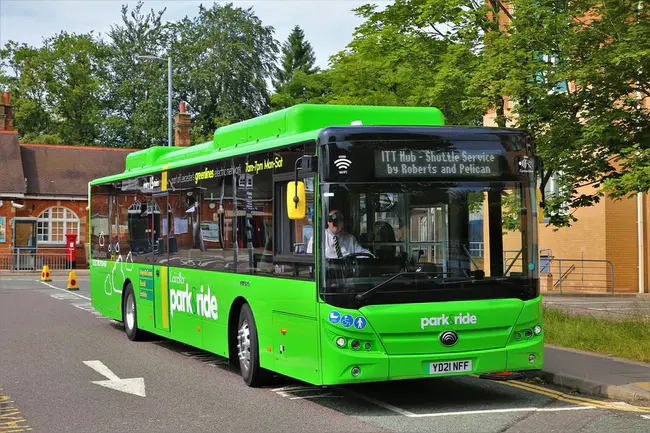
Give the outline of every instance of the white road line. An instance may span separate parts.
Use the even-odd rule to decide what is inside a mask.
[[[287,392],[300,391],[315,390],[320,389],[320,388],[316,386],[306,385],[290,385],[282,387],[273,389],[271,390],[274,392]]]
[[[365,400],[396,413],[409,417],[417,417],[417,415],[411,412],[383,402],[347,389],[341,389],[345,393],[351,394],[357,397]]]
[[[643,303],[646,301],[551,301],[547,300],[542,302],[545,304],[560,305],[579,305],[600,304],[630,304],[639,303]]]
[[[575,407],[551,408],[534,408],[536,407],[522,408],[494,409],[490,410],[461,411],[455,412],[448,412],[425,414],[414,414],[410,417],[433,417],[448,416],[463,415],[486,414],[498,413],[521,412],[545,412],[566,411],[581,410],[596,409],[596,407],[586,406],[577,406]]]
[[[347,389],[342,391],[356,396],[367,401],[401,415],[412,418],[434,417],[483,414],[517,412],[545,412],[566,411],[579,410],[596,409],[596,407],[588,406],[565,407],[559,408],[537,408],[535,407],[519,408],[492,409],[468,411],[446,412],[419,414],[414,413],[409,411],[358,393]]]
[[[92,300],[90,298],[76,293],[71,292],[65,289],[62,289],[47,283],[48,282],[40,281],[39,282],[51,288],[64,292],[83,299],[90,300]]]
[[[332,395],[332,393],[326,393],[328,394],[316,395],[297,397],[291,397],[290,400],[308,399],[321,398],[326,398],[324,397],[331,398],[343,398],[343,396],[340,396]]]

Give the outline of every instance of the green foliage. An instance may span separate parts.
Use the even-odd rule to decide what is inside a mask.
[[[57,134],[43,134],[29,133],[24,135],[20,141],[21,143],[38,144],[66,144],[65,140],[64,140]]]
[[[644,177],[635,174],[644,170],[642,160],[635,158],[634,148],[647,141],[650,125],[648,112],[641,109],[639,97],[650,97],[646,86],[650,81],[647,40],[650,35],[650,15],[638,13],[636,2],[602,2],[587,0],[569,2],[554,0],[535,2],[517,0],[512,2],[514,7],[513,21],[503,42],[506,62],[515,60],[519,69],[507,76],[502,92],[516,101],[512,125],[531,129],[546,167],[545,180],[554,172],[560,172],[560,191],[547,203],[546,212],[555,226],[569,226],[575,219],[571,212],[562,211],[568,206],[575,209],[599,202],[604,191],[597,188],[606,184],[613,196],[621,196],[644,187],[636,182]],[[623,173],[616,173],[613,162],[618,157],[623,157]],[[645,183],[645,191],[650,187],[650,183]]]
[[[11,90],[16,116],[16,127],[25,138],[47,140],[69,144],[97,145],[138,148],[167,144],[167,61],[138,59],[142,55],[153,55],[165,59],[171,56],[173,60],[173,109],[175,113],[181,100],[187,101],[194,118],[193,139],[201,141],[209,140],[217,127],[263,114],[270,110],[270,97],[267,85],[275,69],[277,43],[273,38],[273,28],[263,25],[250,9],[237,8],[231,4],[200,7],[194,19],[185,18],[177,23],[163,23],[164,10],[144,12],[141,0],[131,11],[127,5],[122,7],[122,22],[112,26],[106,43],[92,35],[71,35],[64,32],[45,40],[42,47],[36,48],[10,41],[0,51],[0,85]]]
[[[192,139],[196,142],[209,140],[217,127],[300,103],[436,106],[442,110],[448,124],[481,125],[486,112],[494,112],[496,125],[527,128],[534,137],[539,155],[543,158],[542,189],[553,173],[559,173],[557,193],[546,199],[545,213],[557,228],[574,223],[573,209],[598,203],[605,192],[616,198],[650,190],[650,114],[639,100],[650,96],[650,14],[638,7],[643,2],[583,0],[510,0],[396,0],[381,10],[370,4],[354,10],[363,20],[346,49],[331,57],[329,70],[315,70],[313,49],[297,25],[282,46],[281,68],[277,68],[278,43],[273,39],[273,27],[265,26],[252,11],[228,4],[200,6],[195,17],[164,24],[163,11],[142,12],[142,1],[132,9],[122,7],[122,22],[113,26],[105,42],[91,33],[79,35],[62,32],[46,40],[37,48],[9,41],[0,50],[0,86],[10,89],[16,115],[15,125],[25,139],[76,144],[146,148],[167,143],[167,64],[163,61],[138,61],[139,54],[173,58],[173,111],[185,100],[193,117]],[[266,83],[273,81],[277,92],[271,97]]]
[[[517,193],[510,191],[505,191],[502,195],[502,223],[504,231],[521,231],[521,196]]]
[[[47,94],[48,106],[51,107],[51,112],[58,121],[56,131],[63,141],[71,144],[98,145],[100,132],[99,126],[103,118],[104,91],[103,87],[106,70],[106,58],[108,53],[105,45],[91,34],[83,35],[71,35],[63,32],[45,41],[47,51],[43,52],[49,71],[45,87]]]
[[[271,104],[273,111],[290,107],[294,105],[303,103],[322,104],[329,103],[333,97],[332,86],[332,79],[330,71],[312,73],[308,74],[301,70],[296,70],[292,79],[283,86],[281,91],[276,93],[271,96]]]
[[[180,99],[188,102],[194,113],[193,128],[202,136],[211,136],[218,126],[247,119],[267,113],[270,109],[270,97],[267,84],[275,69],[275,63],[278,46],[273,37],[273,28],[262,24],[250,9],[235,8],[232,4],[220,5],[214,4],[211,8],[199,7],[198,15],[193,19],[186,17],[173,25],[173,36],[172,55],[176,64],[174,72],[174,82],[176,93]]]
[[[108,33],[110,40],[110,66],[107,84],[108,89],[107,108],[103,140],[106,145],[133,148],[145,148],[155,145],[165,146],[168,140],[167,125],[167,62],[163,61],[138,59],[142,55],[153,55],[164,58],[168,55],[167,49],[171,39],[170,27],[162,21],[165,9],[157,12],[153,10],[146,14],[142,12],[143,3],[139,2],[130,12],[127,5],[122,6],[122,24],[113,25]]]
[[[448,40],[432,37],[430,24],[420,19],[421,13],[419,7],[426,2],[397,1],[380,12],[373,6],[366,6],[356,9],[357,14],[366,20],[356,31],[353,40],[345,50],[332,57],[331,62],[332,97],[330,103],[353,104],[413,106],[436,106],[442,110],[449,124],[478,124],[483,113],[473,108],[466,108],[462,103],[467,97],[468,80],[478,63],[470,45],[454,43]]]
[[[281,49],[280,68],[276,69],[274,84],[277,93],[282,91],[283,86],[292,80],[297,72],[301,71],[305,74],[311,74],[318,71],[314,68],[315,56],[311,44],[305,40],[304,31],[297,25],[295,25]]]
[[[646,362],[650,362],[650,328],[647,323],[645,306],[639,306],[637,311],[628,311],[623,315],[614,315],[602,317],[595,317],[585,314],[571,314],[552,308],[545,308],[543,312],[544,334],[545,341],[551,344],[631,359]]]

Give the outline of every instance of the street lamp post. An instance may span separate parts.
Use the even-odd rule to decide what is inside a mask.
[[[163,61],[167,60],[168,64],[168,146],[172,146],[172,60],[171,56],[167,58],[164,58],[151,55],[141,55],[137,58],[147,60],[159,60]]]

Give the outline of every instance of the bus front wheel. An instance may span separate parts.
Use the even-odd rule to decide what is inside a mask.
[[[144,332],[138,328],[137,321],[137,309],[132,284],[128,283],[124,292],[124,298],[122,311],[123,313],[123,321],[127,337],[132,341],[142,340]]]
[[[243,304],[239,316],[237,338],[237,352],[241,373],[244,380],[247,385],[253,387],[260,386],[268,382],[270,376],[270,372],[260,367],[259,362],[259,348],[257,330],[251,308],[248,304]]]

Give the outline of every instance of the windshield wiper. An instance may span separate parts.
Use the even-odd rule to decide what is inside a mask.
[[[384,281],[364,292],[356,295],[355,298],[358,302],[362,302],[373,294],[375,291],[399,277],[406,275],[427,275],[427,272],[408,271],[410,272],[401,272],[394,275]]]

